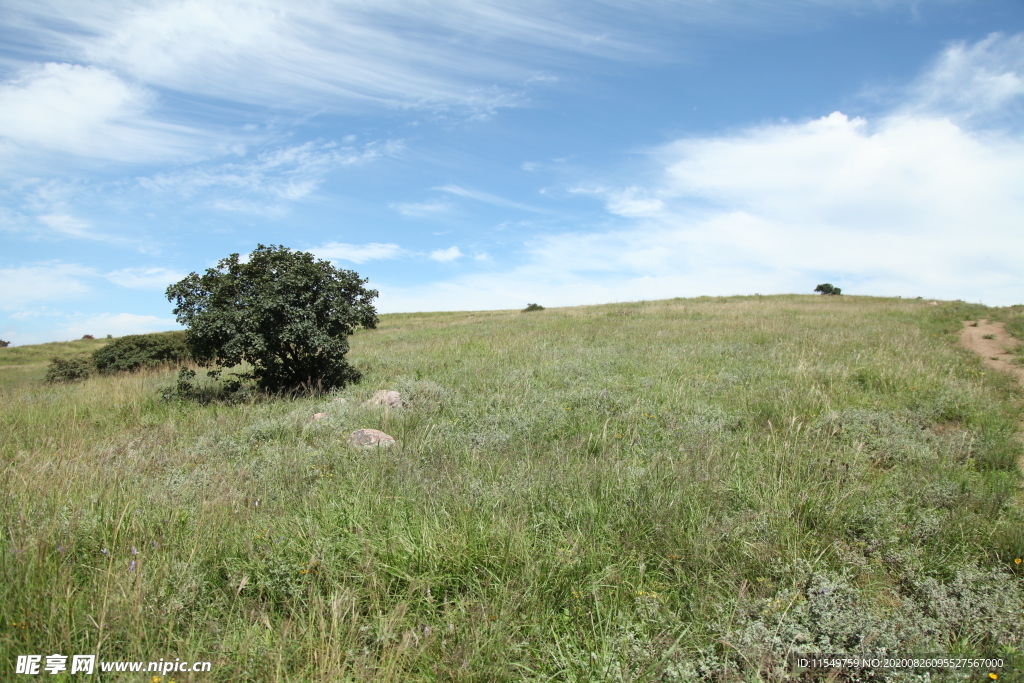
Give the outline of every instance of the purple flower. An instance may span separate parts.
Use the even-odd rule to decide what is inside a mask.
[[[135,546],[133,546],[132,549],[132,553],[133,555],[137,555],[137,551],[138,552]]]
[[[62,553],[64,552],[64,548],[62,545],[58,545],[57,550],[58,552]]]
[[[101,551],[102,554],[109,554],[107,549],[105,548],[104,547]]]
[[[135,569],[136,563],[135,559],[130,562],[129,568],[129,572],[133,572]]]

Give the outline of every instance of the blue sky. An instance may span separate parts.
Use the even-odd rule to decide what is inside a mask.
[[[551,306],[703,295],[805,292],[826,281],[858,294],[959,299],[1002,305],[1024,302],[1024,5],[1017,0],[525,0],[354,0],[95,2],[6,0],[0,11],[0,338],[20,344],[176,328],[164,290],[173,281],[261,243],[308,250],[371,279],[381,312],[521,308],[531,301]]]

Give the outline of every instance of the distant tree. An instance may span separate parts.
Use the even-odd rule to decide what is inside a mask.
[[[204,366],[232,367],[247,361],[260,388],[270,391],[340,387],[359,379],[359,374],[344,358],[349,349],[348,338],[359,325],[370,330],[379,322],[372,302],[379,293],[363,286],[368,281],[353,271],[337,269],[327,261],[315,259],[312,254],[277,246],[259,245],[244,264],[237,253],[221,260],[216,268],[208,269],[203,276],[194,272],[165,291],[179,323],[187,326],[186,341],[195,360]]]
[[[522,312],[529,312],[545,310],[546,308],[536,303],[528,303],[526,307]]]
[[[10,341],[0,340],[0,348],[5,348],[10,346],[11,342]]]
[[[82,336],[82,340],[91,340],[95,339],[95,335],[86,334]]]
[[[841,295],[841,288],[836,287],[828,283],[824,283],[817,286],[814,291],[822,295]]]

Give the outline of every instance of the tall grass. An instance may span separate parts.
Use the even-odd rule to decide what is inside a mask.
[[[788,655],[798,652],[1021,655],[1024,535],[1017,435],[1021,392],[1008,378],[993,374],[955,344],[961,320],[999,314],[983,307],[850,297],[786,296],[688,299],[521,312],[383,315],[379,329],[354,335],[351,356],[364,382],[332,396],[207,406],[159,399],[174,377],[160,372],[96,378],[71,386],[18,385],[1,396],[4,538],[0,592],[0,666],[12,666],[18,654],[98,654],[106,660],[209,659],[214,671],[177,681],[525,681],[789,680]],[[382,429],[400,442],[390,450],[355,450],[347,433],[362,427]],[[376,389],[401,390],[410,407],[392,412],[362,405]],[[919,680],[908,670],[878,680]]]

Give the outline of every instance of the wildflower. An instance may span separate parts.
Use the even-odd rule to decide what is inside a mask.
[[[1021,559],[1023,558],[1017,558],[1014,560],[1015,564],[1021,564],[1024,560]]]
[[[135,569],[136,565],[136,561],[132,560],[130,563],[129,568],[129,572],[133,572]]]
[[[135,546],[133,546],[132,549],[132,555],[137,555],[138,552]]]
[[[101,553],[105,555],[109,554],[107,549],[105,548],[104,547],[101,551]]]
[[[154,675],[151,679],[151,683],[159,683],[162,681],[162,677]]]

